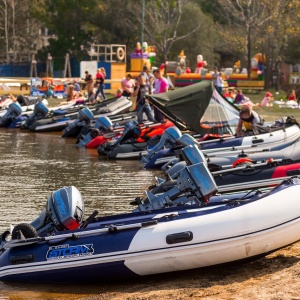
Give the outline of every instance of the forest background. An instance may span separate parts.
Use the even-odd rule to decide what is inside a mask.
[[[145,41],[150,45],[155,45],[157,55],[155,61],[158,65],[168,60],[176,60],[182,49],[186,56],[186,63],[193,71],[197,65],[197,55],[201,54],[208,63],[207,68],[211,69],[215,66],[220,67],[233,67],[236,61],[241,61],[241,68],[251,69],[251,58],[257,53],[262,53],[267,58],[264,62],[265,68],[266,88],[272,84],[276,85],[280,82],[272,82],[273,74],[280,74],[280,63],[296,64],[300,62],[300,1],[296,0],[179,0],[91,0],[87,1],[75,0],[0,0],[0,36],[2,40],[0,44],[0,63],[16,63],[29,60],[31,55],[35,53],[37,61],[46,61],[48,52],[52,55],[57,67],[63,66],[66,53],[79,61],[84,60],[89,60],[88,52],[93,44],[123,44],[127,46],[127,55],[134,51],[137,42]],[[40,44],[41,37],[47,41],[44,46]]]

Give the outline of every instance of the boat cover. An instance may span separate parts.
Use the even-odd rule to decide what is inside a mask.
[[[179,127],[180,129],[191,130],[196,132],[202,135],[208,133],[216,133],[220,134],[227,133],[234,134],[239,120],[239,109],[218,93],[211,81],[201,81],[201,82],[164,93],[151,95],[147,95],[151,102]]]

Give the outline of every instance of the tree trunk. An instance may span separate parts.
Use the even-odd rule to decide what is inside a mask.
[[[248,76],[248,80],[252,79],[251,78],[251,27],[248,27],[247,34],[247,62]]]

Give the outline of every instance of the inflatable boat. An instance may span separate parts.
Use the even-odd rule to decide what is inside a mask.
[[[162,143],[161,143],[143,156],[142,160],[145,168],[149,169],[154,168],[161,168],[164,164],[173,159],[175,155],[174,152],[177,148],[183,147],[189,144],[197,143],[203,152],[208,153],[213,152],[213,153],[217,152],[224,153],[224,151],[236,150],[247,151],[278,151],[294,144],[300,136],[300,132],[299,125],[293,124],[287,126],[273,127],[275,128],[270,127],[268,133],[264,133],[252,136],[219,138],[205,141],[200,141],[192,137],[187,138],[188,134],[175,133],[180,136],[173,145],[169,143],[168,147]]]
[[[10,127],[15,120],[21,115],[22,111],[22,109],[18,102],[14,102],[10,104],[6,112],[3,116],[0,117],[0,127]]]
[[[39,132],[46,132],[61,131],[77,119],[78,110],[84,108],[81,106],[75,112],[53,116],[49,118],[35,122],[32,126],[30,126],[29,130]],[[131,101],[125,97],[115,98],[108,100],[94,106],[94,108],[89,108],[94,115],[95,119],[102,115],[106,115],[111,116],[124,113],[129,112],[132,105]]]
[[[300,192],[300,179],[296,177],[286,180],[273,189],[265,191],[257,190],[221,195],[217,194],[217,186],[203,163],[199,163],[191,166],[187,166],[181,171],[177,185],[167,192],[159,195],[148,195],[149,202],[145,203],[136,199],[137,207],[130,213],[101,217],[97,217],[97,210],[85,220],[84,213],[84,201],[79,191],[74,187],[64,187],[50,194],[45,207],[37,219],[30,223],[22,223],[15,226],[10,234],[8,230],[2,233],[0,247],[0,281],[52,282],[99,282],[110,280],[126,279],[160,273],[171,272],[255,259],[266,255],[290,244],[297,242],[300,238],[300,202],[298,196]]]
[[[136,119],[136,113],[132,114],[122,115],[109,118],[108,116],[101,116],[95,120],[94,125],[81,131],[77,138],[76,142],[76,146],[79,147],[93,148],[97,148],[104,143],[112,139],[113,138],[117,138],[121,136],[124,129],[124,125],[131,120]]]
[[[233,188],[237,189],[239,187],[243,188],[250,186],[254,182],[263,182],[277,178],[281,179],[285,179],[293,176],[300,175],[300,159],[296,162],[289,159],[270,159],[260,162],[255,162],[243,157],[235,161],[234,165],[222,166],[216,165],[205,157],[197,145],[193,144],[185,147],[177,151],[176,152],[176,159],[165,164],[162,169],[165,173],[165,178],[156,178],[156,183],[148,189],[155,194],[165,192],[177,184],[177,178],[181,171],[188,165],[196,164],[202,162],[206,164],[218,187],[226,187],[228,191]]]
[[[80,133],[80,132],[88,130],[90,127],[91,121],[93,120],[94,116],[92,112],[89,108],[85,107],[78,112],[78,117],[71,124],[66,127],[63,131],[62,137],[77,137]]]
[[[125,123],[124,129],[121,136],[113,139],[104,143],[98,147],[97,151],[100,156],[104,156],[111,159],[139,159],[141,155],[147,153],[148,147],[152,147],[156,145],[160,140],[160,138],[164,131],[171,127],[173,128],[174,124],[170,121],[166,121],[165,123],[159,123],[148,126],[150,127],[141,128],[136,120]]]

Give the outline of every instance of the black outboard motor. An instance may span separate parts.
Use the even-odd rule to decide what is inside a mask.
[[[15,102],[10,104],[7,111],[4,115],[5,116],[0,117],[0,127],[7,127],[22,113],[22,109],[19,103]]]
[[[46,105],[42,102],[39,102],[35,104],[33,113],[29,116],[26,120],[22,121],[21,125],[21,129],[28,129],[28,127],[36,121],[40,120],[45,118],[49,112],[49,110]]]
[[[155,153],[163,148],[167,143],[171,144],[171,146],[174,146],[176,142],[182,135],[181,131],[176,127],[174,126],[175,127],[170,127],[165,130],[158,144],[150,150],[148,150],[148,154],[142,157],[142,162],[146,164],[146,163],[150,162],[149,161]]]
[[[120,144],[125,143],[134,143],[141,133],[141,129],[137,121],[133,120],[125,124],[124,129],[122,135],[116,142],[112,143],[106,143],[100,146],[97,150],[99,155],[105,155]]]
[[[94,126],[89,132],[85,134],[82,130],[77,138],[76,145],[77,147],[81,147],[87,145],[91,140],[100,135],[113,132],[113,125],[110,119],[106,116],[100,116],[96,121]]]
[[[132,120],[134,121],[127,122],[124,127],[124,129],[122,135],[118,140],[117,142],[120,143],[130,139],[132,141],[133,138],[134,140],[134,141],[139,137],[141,133],[141,129],[137,121],[136,120]]]
[[[162,168],[171,179],[176,179],[179,175],[186,165],[191,165],[196,164],[201,162],[207,165],[207,161],[204,155],[197,145],[193,144],[194,145],[189,145],[182,149],[178,151],[179,160],[180,161],[169,167],[168,168],[168,164],[164,165]]]
[[[165,192],[160,194],[154,194],[149,191],[145,192],[147,198],[143,199],[137,198],[133,204],[137,204],[139,206],[133,212],[154,210],[157,209],[161,209],[165,207],[170,207],[178,205],[193,204],[202,204],[207,202],[210,196],[211,196],[217,192],[217,186],[212,176],[205,163],[201,162],[190,166],[187,166],[181,170],[176,183],[172,188]]]
[[[64,187],[54,192],[49,196],[45,207],[37,219],[30,224],[23,223],[15,226],[12,232],[12,239],[19,239],[23,237],[28,238],[39,236],[47,236],[59,231],[68,230],[74,230],[78,228],[83,221],[84,215],[84,201],[78,189],[73,186],[68,187]]]
[[[90,124],[92,119],[93,121],[94,116],[91,110],[90,109],[85,107],[78,112],[78,118],[76,119],[69,125],[63,130],[63,134],[62,137],[77,137],[81,130],[86,126],[90,129]]]

